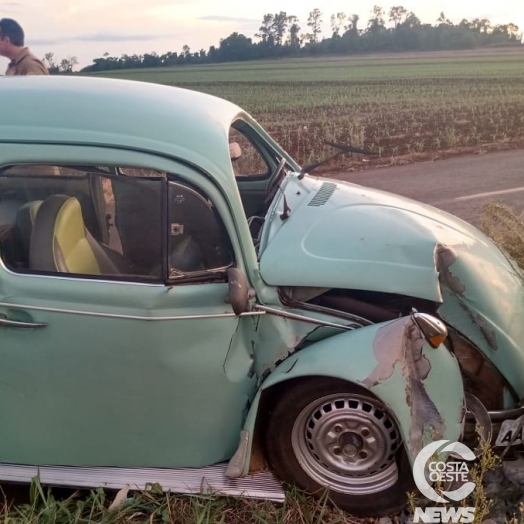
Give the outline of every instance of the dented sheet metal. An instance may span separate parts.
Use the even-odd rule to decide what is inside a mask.
[[[257,332],[257,348],[255,366],[256,374],[262,380],[275,370],[278,364],[283,361],[304,345],[327,338],[348,330],[343,326],[350,323],[330,316],[306,311],[287,309],[285,313],[298,314],[302,317],[314,319],[320,322],[324,321],[332,326],[325,326],[279,316],[277,308],[269,308],[273,311],[266,314]],[[341,327],[334,327],[337,323]]]
[[[422,446],[436,438],[458,440],[461,435],[461,423],[464,413],[464,392],[458,363],[445,347],[432,348],[422,340],[418,329],[410,316],[389,323],[370,326],[336,335],[311,345],[292,355],[277,367],[265,380],[252,408],[256,410],[261,391],[277,383],[298,377],[315,376],[328,376],[359,384],[367,388],[387,405],[398,422],[410,459],[413,460]],[[253,416],[251,412],[244,428],[252,432]],[[442,388],[442,377],[446,377],[446,387]]]
[[[412,454],[416,455],[423,446],[423,442],[427,443],[429,439],[440,439],[445,431],[445,423],[435,403],[428,394],[424,383],[431,371],[431,363],[423,351],[425,342],[421,335],[420,331],[414,322],[395,322],[384,327],[379,330],[373,342],[373,352],[378,364],[369,376],[362,383],[370,389],[391,378],[397,366],[400,370],[405,384],[405,400],[411,411],[410,444]]]
[[[491,240],[477,232],[478,239],[472,243],[449,246],[438,245],[436,251],[436,265],[439,271],[443,302],[438,311],[439,316],[477,346],[498,369],[516,391],[522,394],[524,390],[524,351],[521,344],[524,339],[524,292],[523,275],[519,268],[495,247]]]
[[[440,302],[438,278],[433,259],[434,239],[427,233],[429,220],[421,215],[422,205],[398,201],[396,197],[365,188],[337,183],[337,189],[326,203],[320,206],[309,206],[309,202],[320,186],[320,182],[312,178],[292,179],[287,182],[286,195],[294,199],[292,213],[283,226],[276,221],[268,224],[267,245],[261,246],[260,270],[262,278],[271,285],[302,286],[361,289],[406,294]],[[296,193],[305,195],[302,200],[297,200]],[[281,253],[286,253],[284,260]]]
[[[472,247],[479,244],[478,231],[463,221],[429,206],[409,199],[372,189],[337,181],[335,190],[328,200],[321,205],[309,205],[323,184],[320,180],[307,177],[301,180],[291,177],[285,187],[286,198],[293,201],[293,212],[285,222],[275,220],[266,224],[263,237],[265,241],[260,248],[260,268],[262,278],[271,285],[340,288],[395,293],[434,301],[440,303],[442,299],[438,272],[435,261],[436,245]],[[449,267],[453,261],[453,251],[443,251],[442,259]]]
[[[524,275],[517,265],[498,249],[490,239],[468,223],[432,207],[380,191],[336,181],[336,188],[322,205],[309,205],[325,181],[306,177],[301,180],[290,178],[285,188],[286,196],[294,198],[292,215],[285,222],[273,221],[267,224],[261,252],[260,268],[262,278],[271,285],[344,289],[396,294],[435,302],[440,317],[480,349],[507,379],[519,396],[524,396],[524,350],[522,343],[524,336]]]

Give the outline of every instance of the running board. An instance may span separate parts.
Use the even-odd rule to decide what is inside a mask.
[[[159,484],[163,491],[184,494],[213,494],[225,496],[239,496],[283,502],[285,495],[280,482],[268,471],[241,478],[229,479],[226,475],[227,463],[201,468],[168,469],[92,467],[26,466],[22,465],[0,464],[0,482],[30,483],[33,478],[38,476],[42,485],[63,486],[78,488],[95,488],[120,489],[128,485],[131,490],[147,490],[154,484]]]

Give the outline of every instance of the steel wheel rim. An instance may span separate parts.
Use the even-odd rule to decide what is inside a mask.
[[[394,485],[398,479],[398,469],[394,458],[401,442],[400,434],[393,419],[385,412],[382,404],[374,399],[360,395],[338,394],[323,397],[311,403],[303,409],[295,421],[292,429],[291,440],[294,453],[303,470],[317,483],[339,492],[350,495],[361,495],[381,492]]]

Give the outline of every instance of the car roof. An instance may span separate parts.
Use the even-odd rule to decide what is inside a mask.
[[[20,76],[0,78],[0,98],[2,105],[0,116],[0,142],[47,142],[93,145],[114,146],[152,151],[180,158],[199,166],[218,178],[224,176],[231,182],[231,170],[228,143],[229,126],[238,117],[250,118],[241,108],[225,100],[209,95],[185,89],[137,81],[76,76]]]

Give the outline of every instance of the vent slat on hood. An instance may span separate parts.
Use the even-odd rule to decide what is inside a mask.
[[[309,203],[308,206],[316,206],[316,207],[324,205],[329,199],[334,192],[337,186],[337,184],[329,182],[324,182],[319,190],[313,198]]]

